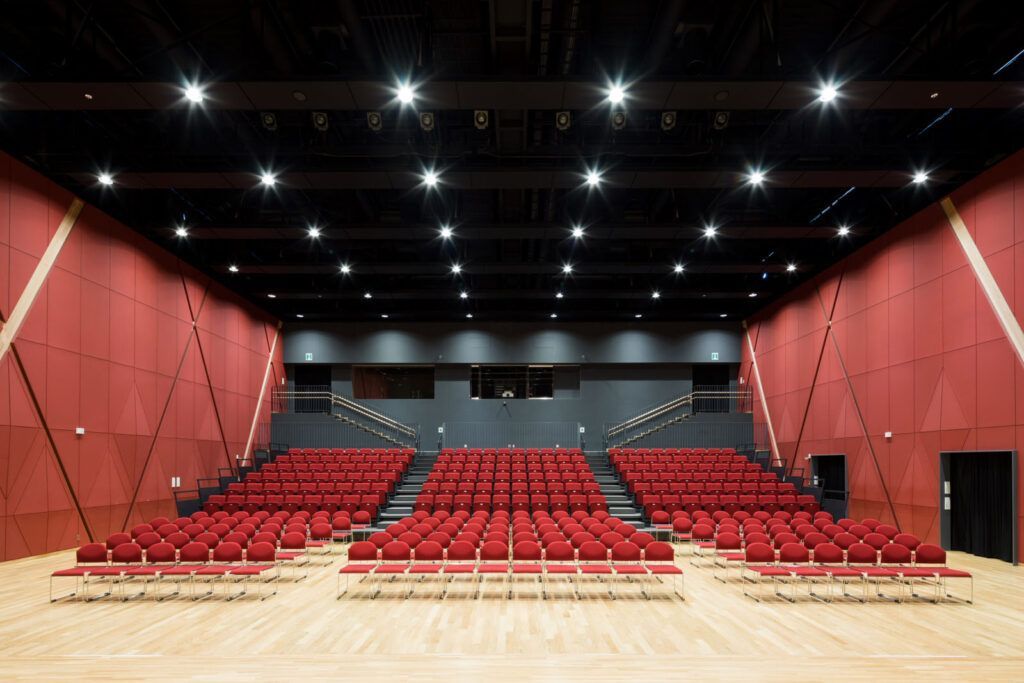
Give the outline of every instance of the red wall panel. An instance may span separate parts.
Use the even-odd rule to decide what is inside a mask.
[[[255,411],[264,419],[269,415],[269,400],[256,404],[277,322],[108,216],[87,205],[79,217],[14,341],[21,367],[11,351],[0,362],[0,560],[71,547],[86,540],[89,533],[97,540],[151,516],[174,513],[170,476],[181,476],[183,487],[192,487],[197,477],[213,476],[244,448]],[[0,313],[8,317],[72,201],[72,195],[6,155],[0,154]],[[212,393],[193,329],[193,310],[198,316],[197,327],[213,347],[205,360],[217,379]],[[280,348],[274,353],[275,378],[282,372]],[[217,422],[214,400],[224,422],[224,434]],[[74,434],[79,425],[87,430],[83,437]]]
[[[1024,449],[1024,371],[942,210],[934,204],[748,321],[770,414],[783,457],[800,462],[807,453],[843,453],[847,454],[852,517],[875,516],[935,543],[939,535],[939,450]],[[1019,153],[952,194],[952,198],[1017,320],[1024,320],[1024,153]],[[807,385],[818,359],[809,329],[826,330],[833,295],[836,304],[816,383]],[[791,425],[800,411],[807,410],[806,424],[800,440]],[[743,377],[751,382],[749,350],[744,346]],[[1024,503],[1016,512],[1024,532]],[[1018,544],[1024,553],[1024,533]],[[1024,475],[1017,489],[1024,490]]]

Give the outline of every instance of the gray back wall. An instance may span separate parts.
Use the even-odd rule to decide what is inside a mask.
[[[284,333],[284,357],[286,364],[331,364],[333,392],[352,398],[352,364],[426,364],[435,366],[435,393],[433,399],[398,399],[361,401],[400,420],[420,424],[423,448],[433,448],[437,439],[437,427],[446,422],[498,421],[507,422],[578,422],[584,425],[587,448],[600,448],[603,424],[619,421],[648,406],[691,391],[693,363],[724,363],[734,367],[739,363],[741,332],[738,324],[679,324],[617,325],[585,324],[528,325],[524,324],[490,325],[432,324],[410,325],[306,324],[286,326]],[[580,365],[579,395],[548,400],[470,399],[470,364],[558,363]],[[305,361],[306,353],[313,353],[313,361]]]

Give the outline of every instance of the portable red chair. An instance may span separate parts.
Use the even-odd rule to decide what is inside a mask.
[[[446,550],[446,561],[443,569],[444,585],[442,600],[446,597],[451,583],[459,576],[475,576],[477,560],[477,550],[475,545],[465,541],[453,541]]]
[[[354,575],[361,576],[360,581],[364,580],[367,576],[371,576],[378,564],[378,548],[375,544],[368,541],[361,541],[350,544],[348,551],[348,563],[339,569],[337,581],[337,599],[348,593],[350,577]],[[341,591],[340,583],[341,576],[345,576],[345,590]]]
[[[130,567],[123,573],[122,588],[122,601],[128,599],[124,594],[124,584],[130,581],[141,583],[142,589],[135,597],[146,595],[148,585],[152,583],[156,587],[162,570],[174,566],[177,560],[177,551],[174,545],[166,542],[159,542],[147,547],[145,554],[145,561],[143,565]]]
[[[932,544],[921,544],[915,550],[915,568],[924,569],[931,573],[936,582],[936,591],[934,601],[947,600],[963,601],[973,605],[973,575],[967,571],[950,568],[947,565],[946,551],[939,546]],[[950,596],[947,589],[947,579],[968,579],[970,583],[970,598],[962,599]]]
[[[858,542],[851,545],[846,549],[847,565],[861,572],[864,582],[864,598],[867,599],[867,589],[869,584],[874,585],[876,596],[894,599],[881,593],[883,582],[899,586],[899,574],[895,570],[878,566],[878,552],[868,544]]]
[[[480,550],[480,561],[476,568],[477,586],[477,599],[482,595],[483,581],[486,576],[503,576],[503,582],[507,583],[509,574],[509,550],[507,545],[497,542],[489,542],[483,544]]]
[[[241,578],[242,588],[241,592],[231,597],[233,599],[247,594],[249,582],[254,580],[257,585],[257,598],[263,600],[277,593],[277,583],[281,577],[279,567],[276,563],[276,549],[273,543],[267,542],[255,542],[248,547],[245,554],[246,558],[244,566],[232,568],[228,574],[232,577]],[[262,591],[262,585],[270,583],[274,584],[274,591],[264,597]]]
[[[544,581],[544,571],[541,546],[534,540],[524,540],[514,544],[512,550],[512,561],[510,567],[510,575],[508,581],[508,597],[512,599],[515,585],[515,577],[520,576],[534,576],[541,584],[543,599],[547,597]]]
[[[233,600],[241,594],[228,595],[228,579],[232,570],[242,565],[243,561],[243,555],[242,546],[232,541],[223,541],[213,552],[212,564],[202,565],[193,568],[192,574],[193,600],[213,595],[219,579],[224,589],[225,596],[229,600]],[[194,592],[196,581],[204,580],[210,585],[210,590],[203,594],[198,595]]]
[[[849,597],[863,602],[863,599],[852,596],[847,592],[847,586],[855,582],[863,584],[864,579],[861,572],[844,565],[844,550],[831,542],[816,545],[813,552],[813,561],[815,566],[828,574],[830,579],[826,601],[831,603],[834,599],[833,588],[837,582],[843,586],[841,596]]]
[[[713,566],[712,577],[723,582],[728,582],[728,572],[730,564],[740,564],[746,560],[743,550],[743,540],[738,534],[729,532],[719,532],[715,539],[714,555],[712,560]],[[724,569],[723,576],[718,575],[718,568]]]
[[[828,596],[822,596],[814,592],[813,585],[819,583],[828,583],[830,579],[828,572],[811,564],[809,550],[801,543],[787,543],[782,546],[779,552],[779,564],[791,574],[791,594],[788,598],[782,593],[782,597],[792,602],[796,601],[796,587],[799,583],[807,581],[809,585],[808,595],[819,600],[826,601]]]
[[[579,569],[575,559],[575,550],[571,544],[563,540],[556,540],[546,545],[544,553],[544,569],[546,585],[552,576],[565,576],[572,587],[574,595],[579,599],[578,588],[578,583],[573,579],[579,575]],[[545,585],[545,595],[549,586]]]
[[[652,574],[642,563],[642,551],[638,545],[622,540],[611,547],[611,562],[615,578],[622,577],[631,583],[635,577],[639,580],[641,594],[650,599],[645,586],[645,581]],[[612,584],[613,588],[612,593],[613,599],[617,599],[618,588],[617,581]]]
[[[580,577],[589,576],[596,577],[599,582],[603,582],[604,577],[613,578],[614,571],[608,560],[609,551],[604,545],[596,541],[588,541],[581,544],[578,549],[578,563]],[[615,598],[609,584],[608,593],[609,597]]]
[[[776,557],[774,549],[769,544],[759,543],[748,543],[745,548],[745,558],[743,572],[745,577],[757,586],[757,593],[749,593],[745,586],[743,593],[759,602],[762,600],[761,587],[766,579],[770,579],[773,592],[778,595],[778,582],[790,575],[788,571],[776,565]]]
[[[673,590],[677,596],[685,600],[684,589],[684,571],[675,564],[674,550],[671,544],[663,542],[652,541],[643,548],[643,566],[648,570],[652,577],[660,582],[664,580],[663,577],[671,577],[673,582]],[[678,579],[678,588],[675,586]]]
[[[94,569],[107,566],[108,558],[107,545],[100,543],[89,543],[77,549],[76,554],[76,563],[74,567],[56,571],[51,574],[49,593],[51,603],[59,599],[73,597],[79,593],[79,583],[81,583],[82,600],[90,599],[88,595],[89,577]],[[75,580],[74,592],[56,597],[53,596],[53,578],[71,578]]]
[[[408,571],[410,583],[406,599],[412,595],[414,588],[412,577],[418,576],[421,583],[427,576],[440,576],[444,566],[444,548],[440,543],[433,541],[428,539],[421,542],[414,548],[412,561]],[[438,534],[444,538],[449,539],[445,534]]]
[[[375,597],[382,592],[384,577],[388,576],[392,582],[400,576],[405,576],[412,564],[412,549],[408,544],[399,540],[387,543],[381,550],[381,563],[374,569],[373,576],[377,579],[376,590],[371,597]],[[402,591],[408,595],[408,586]]]

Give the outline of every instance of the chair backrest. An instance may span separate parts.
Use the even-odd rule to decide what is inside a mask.
[[[159,534],[155,532],[145,532],[136,537],[136,543],[144,549],[146,549],[162,540]]]
[[[492,541],[483,544],[480,553],[480,559],[483,561],[500,561],[508,559],[508,546],[499,542]]]
[[[675,562],[675,552],[673,547],[668,543],[660,541],[654,541],[647,544],[643,551],[645,561],[652,562]]]
[[[251,540],[252,544],[263,542],[267,542],[276,545],[278,538],[275,533],[261,531],[256,533]]]
[[[115,548],[111,553],[111,562],[116,563],[142,563],[143,551],[141,546],[135,543],[129,543],[127,544],[122,544]]]
[[[237,532],[232,532],[224,536],[221,541],[222,543],[226,542],[235,543],[242,547],[248,546],[249,537],[243,533]]]
[[[167,522],[157,527],[155,527],[156,531],[162,538],[166,538],[170,534],[179,532],[179,527],[175,524]]]
[[[873,564],[877,563],[877,550],[868,544],[858,542],[853,544],[847,548],[847,560],[849,564]]]
[[[806,547],[811,550],[815,550],[818,545],[830,543],[830,542],[827,536],[819,532],[815,531],[807,534],[803,539],[803,542]]]
[[[173,545],[174,547],[179,549],[183,547],[191,540],[188,535],[182,532],[175,532],[167,536],[164,541]],[[196,537],[199,541],[205,534],[205,532]]]
[[[120,532],[118,533],[114,533],[107,537],[106,542],[106,550],[112,550],[119,545],[125,543],[130,543],[132,540],[131,536],[127,533]]]
[[[316,522],[310,526],[309,533],[311,538],[315,540],[328,540],[332,538],[333,533],[331,524],[324,522]]]
[[[611,531],[601,534],[598,540],[608,548],[612,548],[617,544],[626,540],[625,537],[618,533]]]
[[[908,548],[912,551],[916,550],[921,544],[920,539],[912,534],[904,533],[899,533],[893,538],[893,542],[904,546]]]
[[[381,560],[391,562],[398,562],[409,561],[411,558],[411,547],[405,542],[396,540],[388,543],[381,549]]]
[[[805,563],[809,562],[809,550],[801,543],[797,542],[784,544],[780,549],[779,554],[779,563]]]
[[[916,547],[915,558],[916,564],[946,565],[946,551],[939,546],[934,544],[921,544]]]
[[[351,544],[348,549],[348,557],[349,561],[355,561],[360,562],[373,561],[377,561],[378,548],[374,543],[367,541],[359,541]]]
[[[844,558],[843,549],[834,544],[825,542],[814,547],[814,561],[817,563],[823,563],[827,564],[842,563]]]
[[[611,546],[611,558],[613,562],[640,562],[642,551],[640,547],[628,541],[622,541]]]
[[[748,563],[775,563],[775,554],[773,548],[769,545],[765,543],[752,543],[745,546],[745,561]]]
[[[132,538],[136,538],[143,533],[151,532],[155,529],[149,524],[139,524],[131,528],[131,534]]]
[[[433,562],[437,562],[442,560],[444,556],[444,548],[441,543],[429,540],[424,540],[417,545],[413,551],[415,561],[420,562],[426,561]]]
[[[378,548],[382,548],[386,544],[392,541],[393,537],[389,534],[385,532],[376,532],[371,534],[367,540]]]
[[[672,521],[673,531],[677,533],[689,533],[693,527],[693,522],[688,517],[678,516]]]
[[[474,561],[476,558],[476,547],[471,543],[464,541],[453,541],[449,546],[447,550],[447,559],[450,561]]]
[[[176,549],[173,544],[164,541],[156,543],[148,547],[146,553],[146,559],[147,563],[163,563],[174,562],[176,559]]]
[[[645,549],[651,543],[656,541],[651,534],[644,532],[639,532],[632,535],[629,540],[633,543],[641,547],[641,549]]]
[[[904,546],[892,543],[894,544],[885,544],[881,549],[881,558],[880,562],[883,564],[909,564],[912,558],[910,550]]]
[[[579,546],[579,560],[582,562],[600,562],[607,561],[608,555],[608,549],[601,543],[594,541],[588,541]]]
[[[547,545],[545,552],[545,557],[547,561],[556,562],[566,562],[575,560],[575,551],[572,545],[565,541],[556,541]]]
[[[861,521],[861,524],[867,527],[873,531],[882,524],[879,520],[872,518],[866,518]]]
[[[397,538],[400,534],[404,533],[409,530],[404,525],[397,523],[388,526],[385,531],[394,538]]]
[[[181,548],[179,555],[179,560],[183,563],[193,563],[208,562],[210,557],[210,551],[209,546],[205,543],[197,541],[192,541]]]
[[[282,549],[290,549],[294,550],[305,549],[306,545],[306,538],[304,534],[297,532],[291,532],[283,534],[280,541],[280,545]]]
[[[670,521],[670,516],[668,512],[664,511],[656,511],[651,514],[651,520],[652,524],[668,524]]]
[[[709,541],[713,539],[715,535],[715,530],[710,524],[698,523],[700,524],[695,524],[691,530],[691,537],[695,540],[702,540]]]
[[[894,526],[885,524],[881,524],[873,531],[884,535],[891,540],[895,538],[899,533],[898,528]]]
[[[415,548],[423,541],[423,537],[416,533],[411,531],[407,531],[399,535],[396,540],[407,544],[411,548]]]
[[[207,527],[207,531],[214,533],[219,537],[222,538],[232,531],[229,525],[221,523],[216,523]]]
[[[771,539],[765,534],[761,532],[747,532],[744,537],[746,544],[758,543],[769,544],[771,543]]]
[[[863,542],[868,544],[878,550],[880,550],[889,543],[889,539],[884,535],[876,532],[872,532],[865,535],[863,539]]]
[[[229,541],[221,542],[213,551],[213,562],[226,562],[230,563],[241,562],[243,558],[241,544]]]
[[[833,539],[833,542],[840,546],[841,548],[846,549],[859,542],[859,539],[854,535],[847,532],[837,534]]]
[[[276,549],[274,543],[260,541],[251,544],[246,551],[246,561],[251,563],[256,562],[264,563],[268,562],[273,563],[276,559]]]
[[[78,548],[76,552],[76,563],[82,564],[107,563],[107,545],[100,543],[88,543]]]
[[[542,560],[541,546],[536,541],[526,540],[514,544],[512,550],[512,556],[514,561],[529,561],[534,562]]]
[[[734,533],[727,532],[723,533],[719,533],[715,539],[715,544],[716,550],[739,550],[742,546],[743,542],[739,535]]]

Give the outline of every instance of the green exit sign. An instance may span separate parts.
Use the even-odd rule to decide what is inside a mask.
[[[711,361],[715,361],[719,360],[719,353],[717,352],[711,352]],[[311,358],[307,358],[308,361]],[[306,355],[309,356],[309,354]]]
[[[311,352],[307,352],[306,354],[305,352],[305,361],[312,361],[313,359],[313,355]]]

